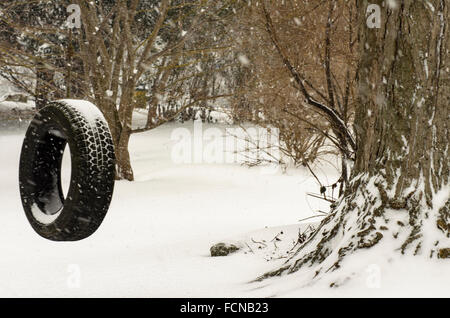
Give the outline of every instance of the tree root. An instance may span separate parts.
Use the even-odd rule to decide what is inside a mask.
[[[443,259],[450,258],[450,248],[444,248],[439,250],[439,255],[437,256],[441,259]]]
[[[437,226],[448,238],[449,234],[448,212],[450,205],[449,201],[438,213],[429,213],[433,211],[428,207],[423,192],[417,189],[401,198],[390,199],[387,192],[383,187],[381,183],[377,183],[368,178],[361,178],[353,183],[354,193],[348,193],[336,203],[336,208],[321,223],[314,233],[301,245],[297,249],[281,268],[263,275],[257,279],[262,280],[269,277],[280,276],[285,273],[293,273],[306,266],[318,265],[315,269],[316,274],[313,279],[317,279],[325,273],[341,268],[340,264],[346,256],[359,249],[369,249],[376,245],[386,237],[396,240],[407,237],[400,247],[401,253],[405,254],[412,244],[411,254],[417,255],[430,247],[431,257],[450,258],[450,248],[441,248],[439,241],[433,246],[424,246],[424,229],[424,225],[430,218],[437,222]],[[370,190],[374,185],[378,190],[378,196]],[[338,253],[332,253],[336,246],[340,246]],[[363,199],[363,205],[356,204]],[[392,235],[385,235],[392,232]],[[382,231],[386,232],[383,236]]]

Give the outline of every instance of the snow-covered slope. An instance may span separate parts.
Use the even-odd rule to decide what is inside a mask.
[[[0,232],[0,296],[74,297],[85,296],[186,297],[321,296],[407,296],[430,295],[449,296],[450,275],[444,269],[448,264],[432,264],[399,258],[389,261],[380,246],[379,259],[365,259],[363,254],[348,266],[356,273],[353,280],[339,288],[331,289],[325,281],[311,287],[301,288],[301,274],[255,283],[248,283],[258,276],[282,264],[285,259],[282,252],[294,245],[299,233],[298,220],[313,215],[313,211],[319,209],[325,210],[328,205],[306,196],[305,192],[317,192],[317,182],[304,170],[290,170],[285,174],[262,174],[258,168],[251,169],[231,164],[175,164],[172,157],[173,142],[170,135],[179,124],[169,124],[150,132],[132,136],[130,147],[136,182],[117,182],[111,209],[100,229],[91,237],[81,242],[57,243],[45,240],[35,234],[27,222],[21,206],[18,188],[18,164],[23,133],[13,135],[0,133],[0,148],[5,150],[0,157],[0,201],[2,213],[2,228]],[[214,243],[234,241],[243,247],[241,251],[226,257],[209,257],[209,249]],[[260,244],[254,242],[266,242],[267,247],[258,248]],[[192,122],[182,126],[192,130]],[[302,225],[301,232],[308,226]]]

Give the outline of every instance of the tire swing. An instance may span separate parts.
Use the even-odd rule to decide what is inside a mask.
[[[115,176],[115,158],[113,142],[108,126],[100,110],[90,102],[77,100],[63,100],[50,103],[39,111],[32,120],[26,133],[21,152],[19,171],[19,179],[21,199],[26,216],[32,227],[40,236],[53,241],[74,241],[83,239],[94,233],[100,226],[108,210],[112,198]],[[66,197],[64,197],[61,182],[61,168],[64,151],[67,144],[70,148],[71,158],[71,176],[70,183]]]

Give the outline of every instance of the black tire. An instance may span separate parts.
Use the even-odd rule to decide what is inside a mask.
[[[20,192],[23,206],[26,215],[32,227],[40,236],[53,241],[74,241],[83,239],[94,233],[100,226],[108,210],[112,198],[115,176],[115,158],[112,138],[107,124],[97,107],[87,102],[74,101],[67,100],[51,103],[38,112],[30,124],[23,143],[20,160],[19,176]],[[70,146],[71,160],[71,179],[66,198],[64,198],[61,183],[61,163],[66,144]]]

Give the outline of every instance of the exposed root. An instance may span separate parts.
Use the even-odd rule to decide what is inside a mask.
[[[315,279],[323,274],[340,268],[342,260],[348,255],[359,249],[369,249],[385,239],[398,240],[398,249],[403,254],[409,251],[414,255],[428,255],[441,258],[450,258],[450,249],[443,245],[449,236],[449,202],[437,213],[429,207],[422,191],[416,188],[414,192],[409,192],[402,198],[390,198],[393,192],[392,188],[383,188],[383,182],[378,182],[373,178],[361,177],[353,183],[354,192],[349,194],[338,202],[336,209],[323,220],[316,231],[302,244],[280,269],[262,275],[258,280],[281,275],[285,273],[293,273],[306,266],[311,267],[317,265]],[[444,239],[438,240],[439,234],[424,232],[424,226],[430,222],[437,225]],[[433,240],[435,245],[423,244],[424,239]]]
[[[439,214],[438,219],[436,224],[437,224],[438,229],[442,231],[446,236],[448,239],[450,236],[450,198],[443,207],[439,210]]]
[[[450,248],[444,248],[439,250],[439,255],[438,257],[442,259],[449,258],[450,258]]]

